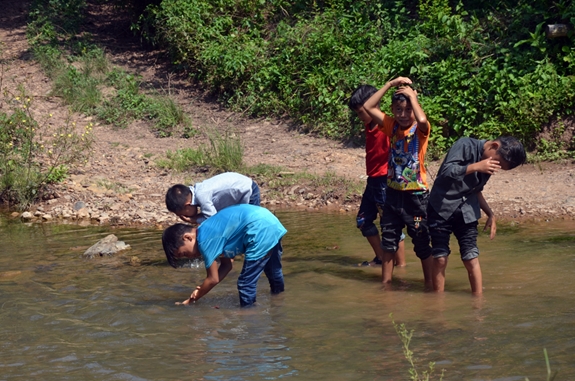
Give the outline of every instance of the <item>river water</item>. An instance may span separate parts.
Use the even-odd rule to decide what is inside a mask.
[[[116,229],[70,225],[30,224],[0,220],[0,380],[270,380],[281,379],[314,380],[409,380],[409,367],[391,319],[414,331],[411,345],[419,372],[425,370],[429,361],[436,362],[436,373],[445,368],[444,380],[544,380],[547,374],[543,349],[548,351],[552,371],[558,371],[557,380],[575,379],[575,223],[558,222],[500,227],[495,241],[482,234],[479,241],[485,289],[484,298],[471,297],[466,272],[460,260],[455,242],[447,273],[446,294],[423,293],[421,268],[411,250],[407,250],[408,267],[395,270],[395,292],[381,289],[379,268],[358,268],[356,263],[373,258],[367,242],[356,229],[353,215],[292,212],[277,213],[289,232],[284,241],[284,270],[287,292],[271,297],[265,280],[259,281],[258,307],[240,310],[235,283],[241,267],[241,260],[222,283],[192,307],[174,306],[174,302],[184,300],[205,275],[203,268],[172,269],[165,261],[158,230]],[[111,232],[133,248],[116,258],[85,260],[80,257],[85,249]]]

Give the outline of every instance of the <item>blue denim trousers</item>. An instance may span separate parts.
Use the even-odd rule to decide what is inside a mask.
[[[269,281],[271,293],[276,294],[284,291],[284,281],[282,269],[281,258],[283,251],[281,240],[270,250],[267,255],[260,259],[253,261],[244,261],[243,267],[237,283],[241,307],[249,306],[256,302],[257,283],[262,272],[264,272]]]

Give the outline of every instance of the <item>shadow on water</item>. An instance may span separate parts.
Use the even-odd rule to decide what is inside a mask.
[[[394,269],[393,292],[382,290],[380,268],[356,266],[374,256],[367,242],[355,228],[353,215],[277,212],[289,232],[283,242],[286,292],[271,296],[265,279],[258,284],[258,306],[248,309],[239,309],[236,282],[242,263],[239,259],[226,279],[192,307],[174,306],[174,302],[184,300],[205,277],[205,270],[196,266],[174,269],[167,265],[161,246],[161,231],[23,223],[0,219],[0,372],[2,380],[101,380],[203,379],[208,380],[269,380],[284,378],[319,380],[409,380],[408,367],[389,315],[415,332],[410,346],[423,369],[429,360],[446,369],[446,380],[504,380],[543,379],[546,370],[542,350],[547,348],[553,369],[560,369],[558,379],[575,379],[575,366],[572,355],[575,344],[575,292],[571,287],[575,268],[573,224],[557,223],[501,227],[494,242],[482,233],[479,238],[485,293],[483,298],[471,297],[466,273],[453,240],[445,294],[423,293],[421,266],[414,253],[407,249],[407,267]],[[117,257],[84,260],[81,255],[86,248],[111,232],[133,248]]]

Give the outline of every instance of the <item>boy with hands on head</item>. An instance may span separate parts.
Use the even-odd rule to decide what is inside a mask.
[[[522,143],[513,137],[501,137],[494,140],[481,140],[465,137],[458,140],[449,150],[439,170],[429,197],[428,214],[428,223],[431,237],[433,261],[433,287],[435,292],[443,292],[445,285],[445,272],[450,252],[449,241],[452,231],[458,240],[462,260],[467,271],[473,295],[480,295],[483,291],[481,270],[478,257],[479,251],[477,247],[478,223],[482,209],[488,217],[483,230],[490,229],[490,240],[496,236],[496,223],[494,215],[483,195],[482,191],[489,178],[500,170],[510,170],[524,163],[526,159],[526,154]]]
[[[432,263],[430,242],[427,225],[427,210],[428,188],[424,160],[431,127],[423,110],[418,102],[417,93],[409,86],[412,82],[408,77],[398,77],[388,82],[364,103],[364,108],[371,118],[390,139],[390,150],[387,180],[387,195],[381,220],[383,259],[382,272],[384,284],[391,284],[393,272],[393,255],[398,248],[403,228],[407,226],[407,233],[411,237],[417,257],[421,260],[424,276],[425,288],[431,290],[432,286]],[[387,115],[379,109],[380,100],[392,86],[397,88],[392,97],[392,107],[393,117]]]

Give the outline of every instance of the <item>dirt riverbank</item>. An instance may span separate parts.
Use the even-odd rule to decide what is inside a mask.
[[[261,183],[263,205],[272,209],[291,208],[355,213],[360,201],[362,185],[365,181],[364,148],[300,133],[288,121],[244,118],[208,101],[187,81],[174,75],[161,51],[144,51],[115,19],[109,25],[94,25],[93,35],[103,44],[112,63],[143,76],[144,80],[170,92],[191,119],[193,126],[201,131],[215,129],[239,135],[244,146],[246,164],[251,165],[262,163],[285,168],[283,176],[302,171],[319,175],[331,173],[350,181],[337,184],[319,184],[311,182],[272,188],[265,181]],[[165,210],[164,195],[167,188],[174,183],[189,183],[199,181],[206,176],[200,173],[178,173],[157,168],[155,161],[164,157],[167,151],[185,147],[196,147],[205,141],[201,136],[193,139],[155,137],[144,122],[134,122],[124,130],[98,123],[94,118],[72,113],[71,117],[80,127],[93,122],[95,142],[89,161],[73,170],[67,180],[52,187],[43,200],[24,212],[10,211],[11,217],[40,222],[59,221],[119,225],[166,225],[176,222],[176,218]],[[492,177],[483,193],[500,220],[520,221],[575,218],[575,167],[574,162],[529,164]],[[39,116],[50,113],[52,123],[63,122],[69,115],[68,108],[57,99],[49,95],[51,83],[31,57],[25,35],[26,2],[1,0],[0,4],[7,12],[0,17],[0,40],[3,44],[3,87],[13,91],[21,84],[33,98],[33,112]],[[440,164],[432,161],[429,165],[430,184]]]

